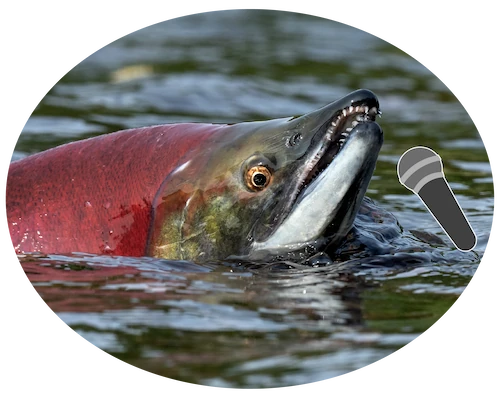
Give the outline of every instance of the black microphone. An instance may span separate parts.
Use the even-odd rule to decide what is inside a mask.
[[[462,251],[470,251],[475,247],[477,238],[460,206],[457,201],[453,192],[449,186],[444,174],[442,160],[438,154],[429,148],[418,146],[408,150],[400,157],[397,167],[398,178],[401,184],[418,195],[424,204],[457,248]]]

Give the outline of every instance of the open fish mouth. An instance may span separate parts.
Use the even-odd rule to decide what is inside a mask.
[[[374,122],[377,115],[382,115],[376,99],[370,99],[365,102],[348,106],[336,112],[327,124],[325,133],[323,133],[324,129],[317,133],[323,136],[320,142],[319,148],[315,154],[306,165],[303,172],[302,179],[303,182],[300,191],[307,186],[327,168],[342,149],[349,138],[351,132],[359,123],[368,122]]]

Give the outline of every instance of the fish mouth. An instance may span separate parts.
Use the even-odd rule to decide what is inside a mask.
[[[306,164],[301,174],[300,179],[302,183],[297,194],[298,199],[303,192],[321,173],[325,171],[335,158],[341,151],[350,137],[351,132],[359,123],[375,122],[376,116],[382,115],[376,97],[360,101],[354,103],[337,111],[326,124],[316,134],[320,143],[316,144],[317,149],[315,153]]]

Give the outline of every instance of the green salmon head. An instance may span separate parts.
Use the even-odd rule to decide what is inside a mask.
[[[336,244],[343,239],[351,227],[371,178],[382,142],[383,131],[374,120],[379,111],[379,104],[375,95],[367,90],[359,90],[320,109],[299,117],[221,126],[203,148],[195,148],[167,178],[153,206],[154,216],[149,239],[149,251],[152,256],[174,259],[187,259],[193,261],[220,260],[231,258],[263,261],[298,257],[304,259],[328,245]]]

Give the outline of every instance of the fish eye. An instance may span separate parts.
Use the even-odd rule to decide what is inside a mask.
[[[249,190],[254,191],[261,191],[267,187],[271,181],[272,175],[271,171],[265,166],[261,165],[257,165],[248,169],[246,173],[245,180],[247,186]]]

